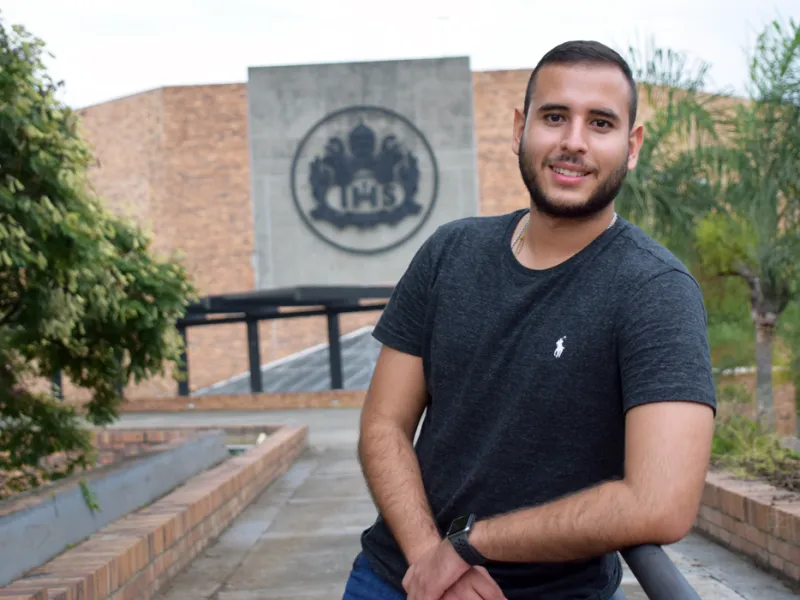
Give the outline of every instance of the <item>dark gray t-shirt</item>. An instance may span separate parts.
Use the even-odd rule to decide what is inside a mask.
[[[673,255],[632,224],[621,218],[577,255],[552,269],[533,271],[520,264],[509,247],[513,230],[527,209],[501,216],[466,218],[441,226],[421,247],[399,282],[373,333],[386,346],[422,357],[430,400],[416,447],[426,494],[443,535],[454,518],[472,513],[483,518],[543,503],[623,475],[625,412],[639,404],[678,399],[716,405],[702,293],[693,277]],[[493,563],[487,567],[510,600],[525,598],[608,600],[620,583],[622,569],[616,554],[566,563],[529,564]],[[379,574],[399,588],[408,565],[381,516],[361,537],[365,556]]]

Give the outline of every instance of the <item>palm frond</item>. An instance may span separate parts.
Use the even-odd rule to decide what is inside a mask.
[[[685,54],[658,48],[651,42],[645,51],[628,48],[628,60],[640,89],[640,112],[643,116],[644,137],[636,169],[629,174],[616,202],[619,213],[643,227],[651,234],[674,247],[686,248],[691,234],[693,217],[713,204],[713,198],[699,153],[706,145],[718,143],[721,113],[725,108],[722,95],[706,91],[709,64],[701,62],[692,63]]]
[[[787,103],[800,107],[800,25],[792,19],[787,22],[775,21],[759,35],[750,59],[750,91],[754,100],[765,102]]]

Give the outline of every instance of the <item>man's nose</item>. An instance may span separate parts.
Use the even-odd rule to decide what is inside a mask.
[[[587,132],[580,122],[572,121],[567,127],[563,129],[564,135],[561,144],[564,151],[571,153],[582,154],[588,150],[586,136]]]

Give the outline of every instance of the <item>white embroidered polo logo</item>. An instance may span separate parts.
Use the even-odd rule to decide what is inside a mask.
[[[561,356],[564,350],[564,342],[566,339],[566,335],[558,340],[556,344],[556,348],[554,352],[554,356],[558,358],[559,357]]]

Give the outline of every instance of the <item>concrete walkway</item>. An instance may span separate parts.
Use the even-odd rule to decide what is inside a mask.
[[[375,512],[355,456],[358,427],[358,411],[345,409],[322,410],[148,415],[126,415],[116,426],[160,427],[178,424],[206,424],[304,423],[310,426],[309,449],[282,478],[274,483],[249,507],[241,514],[231,527],[164,590],[158,600],[289,600],[339,600],[353,559],[358,551],[360,534],[375,518]],[[747,561],[696,535],[691,536],[666,550],[704,600],[787,600],[798,598],[788,588]],[[626,572],[623,586],[629,600],[647,600],[632,575]]]

